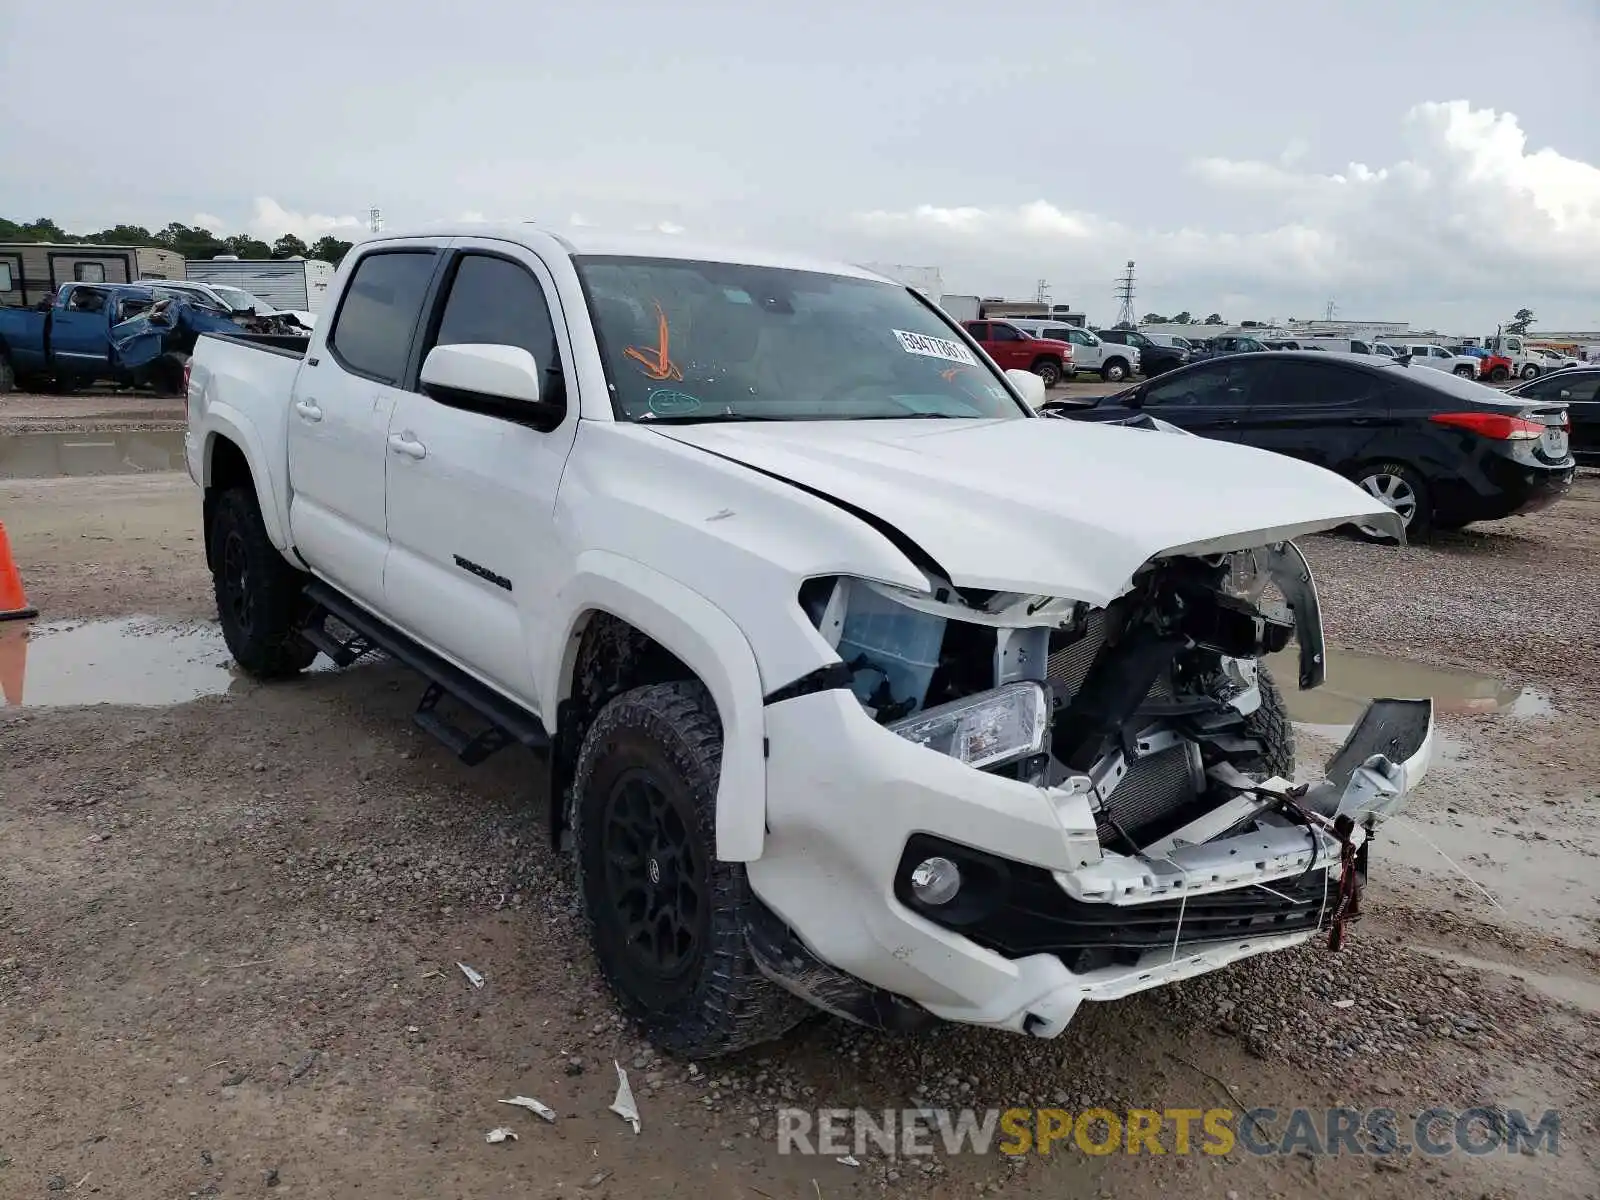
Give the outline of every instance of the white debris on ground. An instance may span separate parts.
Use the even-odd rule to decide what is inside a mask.
[[[640,1131],[640,1118],[626,1072],[614,1059],[614,1064],[618,1077],[618,1089],[610,1109],[632,1125],[633,1130],[637,1135]]]

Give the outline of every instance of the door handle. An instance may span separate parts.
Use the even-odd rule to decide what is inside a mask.
[[[396,434],[390,436],[388,440],[392,452],[404,455],[416,460],[420,460],[426,457],[427,451],[425,445],[404,434]]]
[[[297,413],[304,419],[311,422],[317,422],[321,420],[323,415],[321,410],[314,400],[302,400],[294,402],[294,407]]]
[[[1375,423],[1375,419],[1370,417],[1353,417],[1349,419],[1349,423],[1354,426],[1369,426]]]

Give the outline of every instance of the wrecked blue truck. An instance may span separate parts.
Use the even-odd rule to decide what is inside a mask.
[[[186,366],[196,340],[201,333],[256,334],[268,340],[278,340],[266,323],[248,313],[241,316],[199,304],[186,295],[142,284],[115,285],[74,283],[62,285],[50,299],[34,308],[0,308],[0,394],[18,387],[43,390],[66,390],[96,382],[151,389],[164,396],[182,396],[186,387]]]

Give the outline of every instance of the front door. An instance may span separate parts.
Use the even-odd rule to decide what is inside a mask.
[[[1370,446],[1394,424],[1388,401],[1389,390],[1381,374],[1339,364],[1290,359],[1240,361],[1233,366],[1248,377],[1248,406],[1239,423],[1236,440],[1341,472],[1366,457]]]
[[[540,368],[543,398],[568,397],[566,417],[551,431],[439,402],[411,386],[401,393],[390,418],[387,515],[390,545],[383,585],[389,617],[414,637],[511,695],[545,718],[535,684],[540,665],[535,658],[553,601],[555,581],[564,576],[553,517],[558,484],[579,425],[575,377],[564,366],[573,360],[564,329],[551,319],[554,279],[533,251],[506,243],[460,238],[437,303],[436,334],[421,346],[416,371],[434,345],[473,344],[513,345],[528,350]]]
[[[441,254],[435,247],[412,247],[369,252],[358,261],[323,344],[316,342],[297,375],[288,413],[290,521],[294,542],[322,575],[363,604],[381,610],[383,568],[388,546],[385,512],[385,474],[391,460],[388,448],[389,419],[408,369],[427,293]]]
[[[1238,364],[1218,361],[1145,385],[1141,408],[1149,414],[1196,434],[1220,440],[1239,441],[1239,427],[1248,407],[1247,382]]]
[[[1015,328],[1003,322],[990,322],[990,340],[984,347],[1002,370],[1013,369],[1030,370],[1034,356],[1028,339]]]

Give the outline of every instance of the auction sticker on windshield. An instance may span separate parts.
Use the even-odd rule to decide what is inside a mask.
[[[905,352],[973,366],[977,366],[977,360],[965,347],[956,342],[932,336],[897,329],[892,331],[898,339]]]

